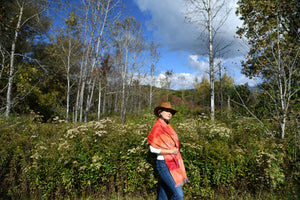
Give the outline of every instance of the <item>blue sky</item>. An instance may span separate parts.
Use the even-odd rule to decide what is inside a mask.
[[[133,15],[142,25],[144,27],[147,38],[148,38],[161,43],[161,47],[159,50],[161,54],[160,60],[156,68],[156,74],[157,79],[164,77],[164,72],[171,69],[174,73],[171,85],[172,89],[185,89],[192,88],[196,76],[200,80],[206,73],[208,69],[208,60],[207,56],[200,55],[201,47],[201,42],[195,39],[199,36],[199,29],[193,24],[185,22],[185,4],[184,0],[125,0],[129,14]],[[230,76],[233,77],[236,84],[243,84],[248,83],[250,87],[258,83],[256,80],[246,78],[245,76],[240,73],[241,69],[240,61],[242,60],[247,51],[246,43],[235,38],[234,37],[237,25],[241,27],[242,23],[235,14],[235,8],[237,0],[227,0],[228,6],[233,8],[226,22],[220,32],[218,39],[222,41],[229,41],[234,42],[228,51],[228,55],[220,60],[225,68],[225,72]],[[158,87],[160,81],[156,81]]]

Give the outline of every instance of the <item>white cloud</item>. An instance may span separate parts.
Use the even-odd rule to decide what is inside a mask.
[[[171,89],[177,90],[186,89],[190,89],[194,88],[194,86],[195,80],[197,76],[196,74],[184,73],[173,73],[172,77],[171,75],[170,77],[171,85]],[[161,88],[163,87],[163,80],[167,79],[163,71],[158,75],[153,77],[152,81],[153,85],[153,86]],[[151,77],[149,76],[144,77],[140,78],[141,84],[148,85],[150,85]],[[139,79],[137,74],[135,77],[135,79]]]
[[[176,90],[185,89],[190,89],[194,88],[194,85],[196,76],[195,74],[185,73],[175,73],[173,76],[172,81],[172,85],[171,85],[173,89],[178,89]]]
[[[195,30],[193,25],[185,22],[184,9],[184,0],[135,0],[141,11],[150,13],[151,17],[150,21],[146,22],[147,28],[154,33],[154,37],[159,40],[171,51],[189,51],[193,45],[194,32]]]
[[[184,55],[187,55],[184,62],[188,64],[196,72],[186,73],[175,73],[172,77],[172,83],[171,87],[174,89],[182,89],[193,88],[195,77],[197,77],[200,81],[202,77],[207,74],[209,67],[208,56],[203,53],[200,57],[200,53],[206,52],[206,45],[195,39],[200,35],[198,27],[185,21],[185,15],[186,9],[185,4],[185,0],[134,0],[141,11],[152,17],[146,22],[147,29],[152,33],[155,40],[159,40],[166,49],[170,52],[185,52]],[[247,50],[244,43],[238,39],[234,38],[237,27],[242,25],[242,21],[236,16],[235,12],[237,5],[237,0],[227,0],[228,6],[232,8],[231,12],[226,22],[218,32],[215,41],[223,43],[232,42],[232,45],[226,50],[227,52],[226,56],[221,60],[227,74],[235,79],[237,85],[248,83],[250,87],[258,83],[256,81],[248,78],[241,74],[241,66],[240,61],[244,58],[242,57]],[[156,86],[161,88],[159,79],[164,78],[164,72],[161,72],[155,79]],[[219,60],[215,59],[215,63]]]
[[[200,58],[198,55],[189,55],[188,57],[188,61],[191,67],[195,69],[198,73],[203,74],[201,73],[205,72],[207,73],[209,69],[209,64],[207,58],[203,58],[202,56],[201,60],[202,59],[201,61]]]
[[[155,39],[161,40],[162,44],[167,47],[169,51],[182,51],[189,52],[193,54],[207,52],[205,45],[195,39],[200,35],[198,26],[197,25],[186,22],[185,18],[186,8],[185,4],[185,0],[135,0],[139,8],[142,12],[150,14],[151,18],[150,20],[146,22],[148,30],[153,31]],[[229,49],[227,53],[231,52],[230,56],[240,53],[239,49],[239,45],[238,41],[234,40],[234,36],[236,31],[237,26],[241,25],[241,22],[235,13],[236,0],[228,0],[227,2],[229,7],[234,7],[231,12],[226,22],[219,31],[216,40],[224,44],[229,42],[233,42],[229,52]]]
[[[256,78],[250,79],[245,76],[246,75],[242,75],[238,77],[235,82],[237,85],[243,85],[247,83],[249,85],[247,86],[253,87],[259,84],[260,82],[258,78]]]
[[[170,77],[171,85],[171,89],[176,90],[189,89],[193,89],[194,87],[196,78],[198,78],[198,81],[200,81],[204,75],[205,76],[207,77],[207,74],[202,74],[200,77],[198,73],[193,74],[189,73],[175,73]],[[256,86],[256,85],[260,83],[260,80],[257,78],[250,79],[245,76],[240,74],[240,75],[236,76],[235,80],[235,84],[238,85],[243,85],[247,83],[250,87]],[[166,76],[165,76],[164,72],[163,72],[158,75],[153,77],[153,81],[152,79],[153,86],[161,88],[163,87],[162,80],[165,80]],[[146,76],[141,79],[141,84],[148,85],[150,85],[150,80],[151,80],[150,76]],[[138,79],[137,76],[136,79]]]

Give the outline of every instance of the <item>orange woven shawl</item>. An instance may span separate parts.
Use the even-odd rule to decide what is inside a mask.
[[[151,131],[148,136],[148,142],[155,148],[164,149],[168,149],[179,148],[179,141],[178,137],[176,133],[173,129],[170,124],[165,123],[161,118],[158,118]],[[175,188],[176,187],[184,185],[188,180],[187,178],[185,169],[182,157],[179,151],[177,155],[171,154],[167,154],[163,155],[167,166],[176,184]]]

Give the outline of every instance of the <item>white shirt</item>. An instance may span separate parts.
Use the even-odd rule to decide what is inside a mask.
[[[164,158],[162,154],[160,154],[161,150],[162,149],[154,148],[151,144],[150,146],[150,152],[157,154],[157,160],[164,160]]]

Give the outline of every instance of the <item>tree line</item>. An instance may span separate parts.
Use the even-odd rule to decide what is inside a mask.
[[[295,0],[291,1],[250,1],[239,0],[236,12],[244,24],[237,29],[237,36],[246,39],[249,50],[242,65],[244,74],[249,77],[259,77],[263,82],[254,91],[246,86],[236,86],[231,78],[221,72],[222,63],[215,63],[223,51],[231,48],[227,42],[221,43],[215,40],[220,27],[224,24],[228,10],[224,12],[221,22],[216,17],[227,2],[209,0],[187,1],[192,7],[187,7],[189,22],[197,24],[206,31],[201,33],[207,46],[207,52],[202,53],[209,55],[210,70],[209,79],[195,80],[194,90],[170,91],[170,78],[173,72],[168,70],[165,74],[165,79],[159,81],[164,88],[156,88],[153,81],[160,56],[158,44],[146,38],[143,28],[135,18],[126,14],[125,4],[120,0],[79,1],[19,0],[1,1],[0,27],[1,37],[0,43],[1,61],[0,84],[0,113],[8,118],[12,114],[26,114],[32,111],[42,114],[46,120],[58,115],[67,121],[86,122],[91,118],[99,120],[104,115],[115,113],[120,114],[123,124],[128,112],[137,114],[143,109],[151,108],[163,98],[174,102],[178,106],[183,105],[197,111],[197,107],[210,113],[212,122],[215,117],[215,105],[219,118],[224,113],[234,112],[253,117],[263,124],[265,119],[274,121],[281,138],[285,137],[287,122],[299,116],[299,82],[300,78],[299,63],[299,2]],[[269,135],[274,135],[271,130],[265,129]],[[198,21],[199,17],[207,19]]]
[[[3,1],[1,20],[1,31],[2,35],[1,44],[2,61],[1,70],[1,85],[3,97],[1,101],[1,113],[9,117],[11,112],[24,113],[33,110],[50,116],[54,114],[64,115],[66,120],[70,122],[70,117],[73,113],[73,121],[87,121],[91,109],[96,109],[99,121],[101,113],[112,112],[119,112],[124,120],[127,109],[141,108],[142,104],[149,104],[154,95],[147,95],[147,102],[135,101],[145,95],[141,93],[141,81],[148,73],[149,62],[154,67],[158,56],[156,43],[147,41],[140,25],[136,19],[124,14],[123,2],[119,0],[89,1],[72,2],[68,1],[18,1]],[[65,110],[65,114],[61,113],[61,109]]]

